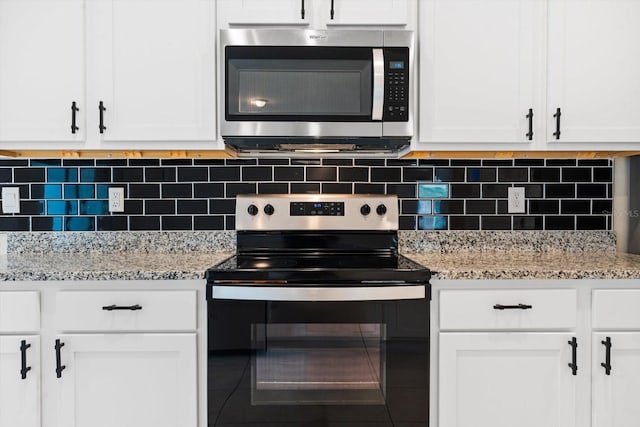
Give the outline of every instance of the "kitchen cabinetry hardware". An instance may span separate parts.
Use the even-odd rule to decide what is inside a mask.
[[[534,133],[533,132],[533,115],[534,117],[533,109],[530,108],[528,113],[525,118],[528,118],[528,132],[526,135],[529,141],[532,141]]]
[[[71,107],[71,134],[75,134],[79,129],[76,124],[76,112],[80,110],[78,109],[75,101],[73,101]]]
[[[608,377],[611,373],[611,350],[612,344],[611,339],[610,337],[606,337],[605,341],[601,341],[601,343],[606,347],[605,362],[600,365],[605,369],[605,373]]]
[[[103,305],[102,310],[108,311],[121,310],[128,310],[133,311],[142,310],[142,306],[138,304],[135,305],[129,306],[120,306],[114,305],[104,306]]]
[[[334,0],[331,0],[331,4],[330,19],[333,20],[334,20],[335,12],[334,4]]]
[[[552,134],[555,136],[556,140],[560,140],[561,130],[561,108],[557,108],[557,109],[556,113],[552,116],[556,119],[556,130],[557,131]]]
[[[61,343],[59,339],[56,339],[55,343],[56,359],[56,377],[61,379],[62,375],[62,371],[67,368],[66,367],[65,365],[61,365],[61,354],[60,349],[66,344],[62,343]]]
[[[304,20],[305,18],[305,0],[301,0],[301,19]]]
[[[568,343],[572,348],[572,362],[567,365],[572,369],[572,375],[576,376],[577,374],[578,367],[577,362],[577,349],[578,345],[577,342],[577,338],[573,337]]]
[[[513,305],[508,305],[496,304],[492,307],[496,310],[512,310],[517,309],[524,310],[533,309],[532,305],[521,304]]]
[[[99,101],[99,110],[100,114],[99,119],[99,128],[100,134],[103,134],[106,129],[107,129],[104,125],[104,112],[106,109],[104,106],[103,101]]]
[[[23,340],[22,339],[20,348],[21,354],[21,367],[20,374],[21,372],[21,377],[24,381],[27,377],[27,373],[33,368],[25,366],[27,365],[26,350],[31,347],[31,344],[27,344],[25,340]]]

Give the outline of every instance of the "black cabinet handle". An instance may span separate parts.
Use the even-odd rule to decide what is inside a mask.
[[[106,109],[102,100],[99,103],[99,130],[102,135],[107,128],[104,125],[104,112]]]
[[[511,305],[507,305],[497,304],[492,307],[496,310],[513,310],[515,309],[526,310],[534,308],[530,305],[523,304]]]
[[[104,306],[103,305],[102,310],[108,311],[121,310],[128,310],[133,311],[142,310],[142,306],[141,306],[137,304],[136,305],[130,306],[120,306],[114,305]]]
[[[31,347],[31,344],[27,344],[25,340],[23,340],[22,339],[20,348],[21,354],[21,369],[20,371],[21,377],[24,381],[27,377],[27,373],[32,369],[31,367],[27,367],[27,359],[26,350]]]
[[[610,337],[606,337],[605,341],[601,341],[601,343],[606,347],[605,362],[600,364],[605,370],[605,374],[610,376],[612,367],[611,364],[611,352],[612,344],[611,339]]]
[[[71,107],[71,134],[75,134],[79,129],[76,124],[76,112],[80,110],[78,109],[75,101],[73,101]]]
[[[65,365],[61,365],[61,354],[60,349],[66,344],[62,343],[61,343],[59,339],[56,339],[55,343],[56,359],[56,377],[60,379],[62,375],[62,371],[67,368],[66,367]]]
[[[561,117],[562,113],[561,112],[561,108],[557,108],[557,110],[553,117],[556,118],[556,132],[553,133],[557,141],[560,139],[561,131]]]
[[[331,7],[330,16],[331,20],[334,20],[335,12],[334,4],[334,0],[331,0]]]
[[[305,0],[301,0],[301,19],[304,20],[305,18],[306,11],[305,8]]]
[[[528,118],[528,132],[526,135],[530,142],[533,138],[534,133],[533,132],[533,118],[534,114],[533,113],[533,109],[529,109],[528,114],[524,117]]]
[[[572,362],[567,365],[572,369],[572,375],[576,376],[577,374],[578,367],[577,362],[577,346],[578,348],[577,340],[574,336],[568,343],[572,348]]]

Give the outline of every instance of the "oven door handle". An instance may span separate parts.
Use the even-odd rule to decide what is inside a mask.
[[[383,49],[376,48],[372,49],[373,55],[373,91],[372,114],[372,121],[382,121],[383,117],[384,107],[385,83],[385,68],[384,53]]]
[[[271,287],[247,284],[238,286],[211,285],[211,299],[253,301],[298,301],[302,302],[343,301],[391,301],[402,300],[425,299],[426,285],[405,285],[358,287]]]

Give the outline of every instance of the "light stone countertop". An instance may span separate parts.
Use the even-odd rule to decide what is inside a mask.
[[[38,254],[12,254],[0,256],[0,281],[26,281],[61,280],[76,281],[99,280],[180,280],[203,279],[206,270],[233,254],[224,252],[206,253],[137,253],[121,252],[119,253],[92,253],[88,254],[68,253]]]
[[[606,253],[598,252],[557,252],[541,253],[523,252],[519,253],[499,252],[462,252],[455,254],[417,253],[404,253],[404,255],[435,272],[433,278],[454,280],[459,279],[584,279],[640,279],[640,255],[636,255],[610,252]]]

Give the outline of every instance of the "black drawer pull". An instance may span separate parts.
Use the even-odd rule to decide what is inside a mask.
[[[20,371],[21,377],[24,381],[27,377],[27,373],[33,368],[27,366],[27,359],[26,350],[31,347],[31,344],[27,344],[25,340],[23,340],[22,339],[20,348],[21,354],[21,369]]]
[[[66,344],[62,343],[61,343],[59,339],[56,339],[55,343],[56,359],[56,376],[57,378],[61,378],[63,369],[66,369],[66,366],[61,364],[61,348]]]
[[[555,136],[556,140],[560,140],[561,130],[561,108],[557,108],[557,110],[553,117],[556,118],[556,130],[557,131],[552,134]]]
[[[533,118],[534,114],[533,113],[533,109],[529,109],[529,110],[528,114],[524,117],[528,118],[528,132],[526,135],[529,141],[532,141],[534,133],[533,132]]]
[[[577,342],[577,338],[573,337],[568,343],[572,348],[572,362],[567,365],[572,369],[572,375],[576,376],[577,374],[578,367],[577,362],[577,349],[578,345]]]
[[[334,20],[335,12],[334,4],[334,0],[331,0],[331,7],[330,16],[331,20]]]
[[[497,304],[492,307],[496,310],[513,310],[517,309],[524,310],[532,309],[533,307],[530,305],[523,304],[511,305],[507,305]]]
[[[106,111],[106,107],[104,107],[104,105],[103,101],[99,101],[99,128],[100,134],[103,134],[106,129],[108,129],[104,125],[104,111]]]
[[[104,306],[103,305],[102,310],[108,311],[121,310],[128,310],[133,311],[142,310],[142,306],[138,304],[135,305],[131,306],[120,306],[114,305]]]
[[[80,110],[78,109],[75,101],[73,101],[71,107],[71,113],[72,117],[71,122],[71,130],[72,134],[75,134],[79,129],[76,124],[76,112]]]
[[[600,365],[605,369],[605,373],[608,377],[611,373],[611,368],[612,370],[611,361],[611,352],[612,344],[611,339],[610,337],[606,337],[605,341],[601,341],[601,343],[606,347],[605,362]]]
[[[301,0],[301,19],[304,20],[305,18],[306,11],[305,10],[305,0]]]

